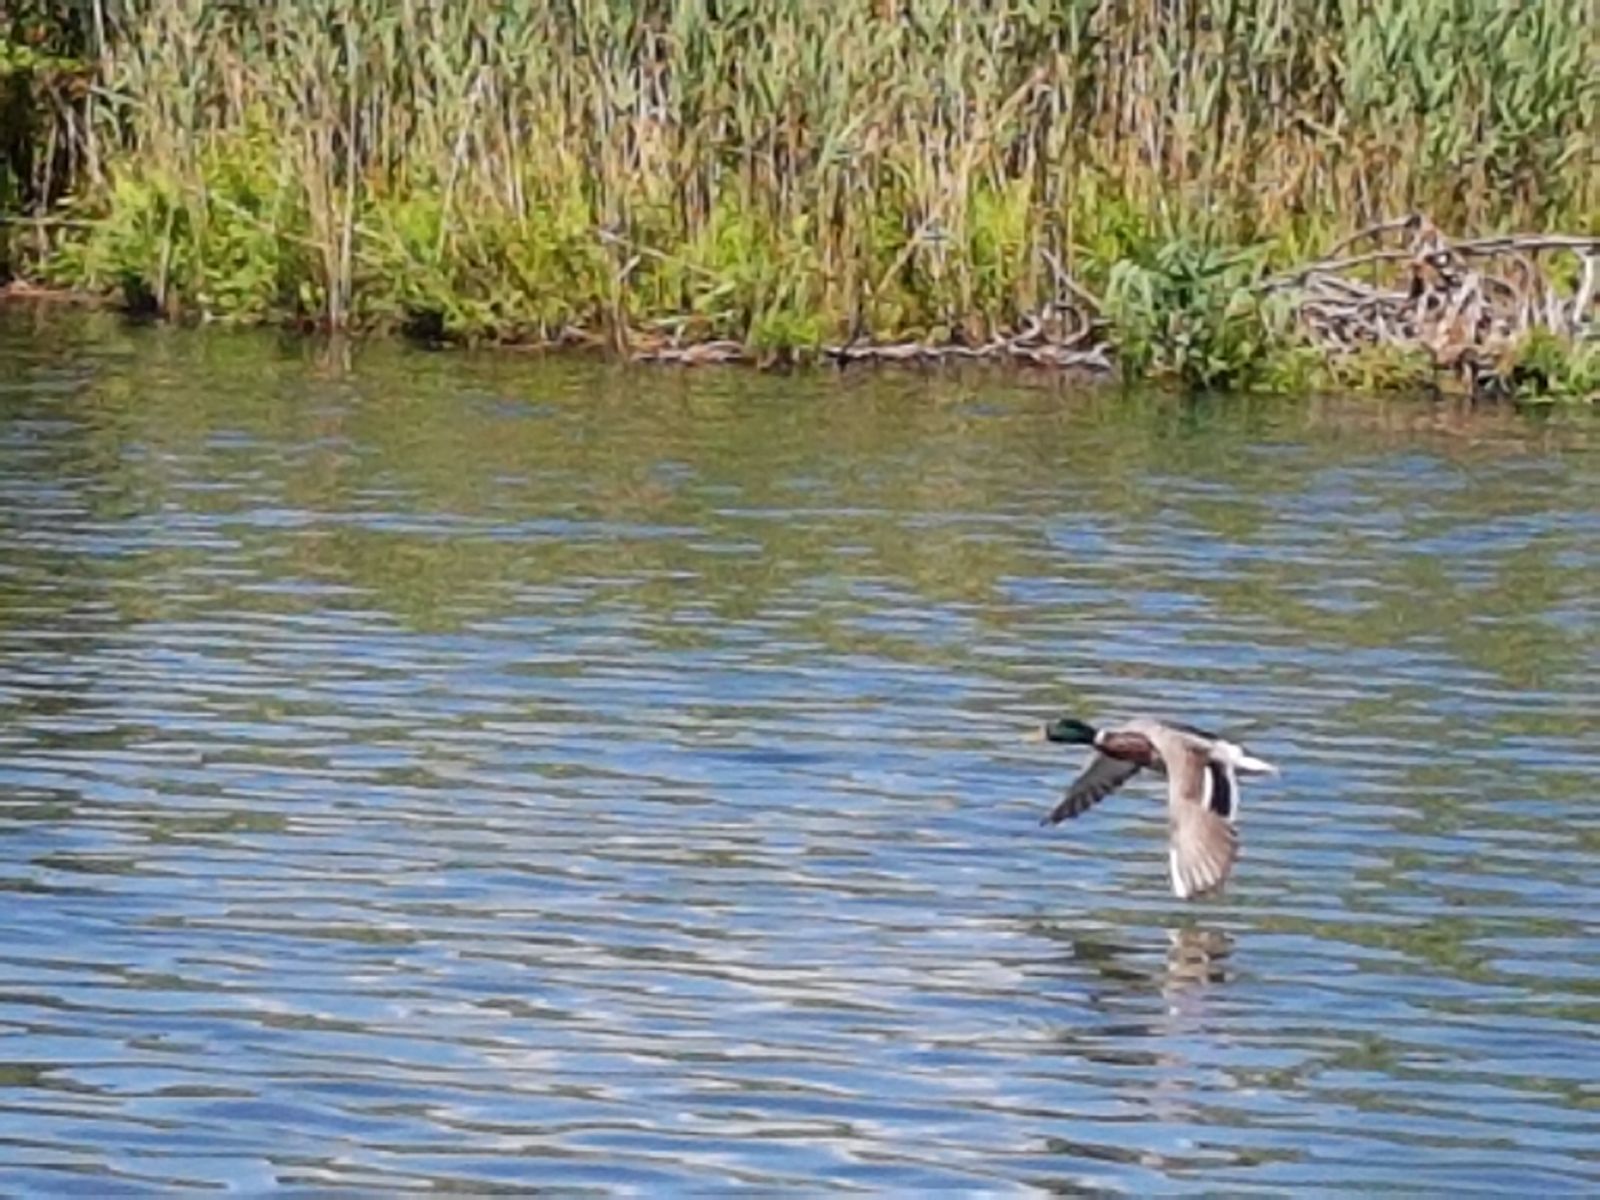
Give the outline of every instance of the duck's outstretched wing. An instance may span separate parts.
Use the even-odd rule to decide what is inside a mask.
[[[1238,856],[1238,842],[1236,830],[1227,820],[1199,804],[1187,803],[1172,806],[1170,814],[1169,863],[1172,888],[1177,898],[1186,900],[1206,895],[1219,889],[1226,880]]]
[[[1213,892],[1225,881],[1238,855],[1238,838],[1230,819],[1235,812],[1237,793],[1227,772],[1215,769],[1207,742],[1186,733],[1174,731],[1153,738],[1166,767],[1169,784],[1169,861],[1172,889],[1178,898],[1187,900]]]
[[[1040,824],[1053,825],[1065,819],[1079,815],[1118,788],[1140,770],[1139,764],[1116,759],[1096,751],[1091,756],[1084,770],[1069,787],[1061,800],[1042,820]]]

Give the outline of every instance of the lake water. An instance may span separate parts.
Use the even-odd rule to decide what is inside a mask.
[[[0,331],[0,1191],[33,1195],[171,1194],[179,1189],[753,1191],[820,1185],[881,1191],[1300,1192],[1318,1189],[1593,1194],[1600,1179],[1600,422],[1374,399],[1181,401],[988,375],[698,373],[164,330],[11,310]],[[1184,905],[1167,891],[1161,786],[1138,782],[1073,824],[1039,828],[1081,755],[1022,739],[1044,717],[1151,711],[1230,731],[1284,772],[1244,786],[1242,859],[1224,898]]]

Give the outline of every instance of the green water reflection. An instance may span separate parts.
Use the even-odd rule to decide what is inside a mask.
[[[1050,527],[1067,523],[1083,535],[1082,579],[1100,585],[1129,574],[1143,590],[1176,592],[1261,636],[1372,650],[1436,636],[1463,662],[1517,686],[1538,687],[1595,655],[1595,623],[1556,624],[1550,611],[1582,607],[1600,584],[1590,527],[1544,523],[1493,555],[1451,559],[1432,545],[1462,527],[1535,518],[1553,503],[1587,509],[1592,473],[1573,472],[1526,497],[1515,472],[1475,470],[1490,462],[1587,447],[1594,429],[1579,417],[1554,427],[1507,413],[1378,401],[1185,400],[1077,390],[1061,382],[903,373],[783,376],[645,371],[568,361],[430,354],[388,346],[337,346],[54,321],[31,329],[13,312],[0,330],[5,348],[37,374],[73,369],[82,378],[47,401],[72,427],[55,445],[55,470],[94,481],[95,512],[109,520],[175,508],[212,518],[216,539],[161,545],[108,567],[112,592],[130,620],[170,619],[215,602],[224,582],[182,586],[227,549],[254,564],[247,590],[230,592],[228,603],[274,613],[312,609],[328,597],[265,587],[260,570],[338,590],[341,604],[374,607],[417,629],[448,629],[510,609],[521,589],[555,587],[575,577],[606,581],[587,600],[738,621],[759,617],[837,650],[924,654],[927,649],[842,619],[870,611],[859,587],[889,589],[957,610],[980,629],[1020,615],[1007,601],[1007,582],[1032,576]],[[1393,519],[1327,533],[1317,556],[1270,555],[1209,582],[1162,564],[1161,544],[1176,533],[1201,553],[1236,554],[1315,507],[1331,472],[1351,472],[1402,447],[1423,462],[1418,474],[1372,470],[1360,480],[1370,504]],[[1342,553],[1359,554],[1377,539],[1424,542],[1416,552],[1388,552],[1350,604],[1327,604],[1323,593]],[[824,607],[790,603],[798,588],[827,579]],[[950,636],[935,653],[959,659],[974,637]],[[409,514],[403,523],[351,519],[382,508]],[[79,366],[78,347],[91,341],[105,370]],[[166,585],[117,590],[119,573]],[[294,526],[274,525],[273,512],[296,513]]]

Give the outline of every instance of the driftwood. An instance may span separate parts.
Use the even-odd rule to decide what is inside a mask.
[[[1335,359],[1378,346],[1424,352],[1438,369],[1452,373],[1474,394],[1502,390],[1510,357],[1529,335],[1539,330],[1570,342],[1600,337],[1595,311],[1600,287],[1600,238],[1551,234],[1513,234],[1451,241],[1427,218],[1416,216],[1377,224],[1342,241],[1328,257],[1266,280],[1261,290],[1288,295],[1300,327],[1313,343]],[[1565,291],[1551,279],[1541,255],[1570,254],[1578,257],[1577,283]],[[1362,254],[1350,252],[1365,241],[1373,246]]]
[[[814,356],[841,366],[864,363],[907,363],[934,364],[966,360],[1109,374],[1114,356],[1100,299],[1073,278],[1055,255],[1045,250],[1043,256],[1052,276],[1055,296],[1036,313],[1024,318],[1019,329],[1000,332],[983,342],[914,340],[884,342],[860,338],[819,347]],[[793,353],[767,351],[728,339],[698,341],[683,335],[693,322],[685,317],[657,321],[653,330],[643,334],[630,331],[627,351],[634,361],[698,365],[722,363],[752,363],[760,365],[793,361]]]
[[[1106,342],[1086,337],[1058,341],[1027,330],[1019,334],[995,338],[977,345],[917,341],[885,342],[861,341],[823,346],[818,353],[820,358],[840,366],[869,363],[908,363],[933,364],[960,361],[982,361],[1057,369],[1074,369],[1098,373],[1112,370],[1111,352]],[[634,344],[630,357],[636,361],[690,366],[729,363],[766,363],[786,360],[782,355],[769,355],[738,341],[722,339],[702,342]]]
[[[1109,372],[1112,368],[1111,352],[1098,311],[1089,307],[1086,293],[1074,303],[1048,305],[1042,312],[1028,319],[1021,330],[976,345],[911,342],[891,344],[857,342],[825,347],[822,355],[840,365],[858,362],[979,360],[1058,369],[1071,369],[1092,372]]]
[[[865,363],[909,363],[932,364],[967,360],[1099,373],[1113,370],[1113,353],[1096,298],[1063,276],[1057,266],[1060,298],[1026,319],[1020,329],[998,334],[983,342],[909,340],[886,342],[863,339],[825,345],[816,350],[816,357],[840,366]],[[766,352],[731,339],[696,341],[682,338],[683,322],[664,322],[673,328],[671,334],[630,335],[630,357],[636,361],[699,365],[719,363],[766,363],[790,360],[790,356]]]

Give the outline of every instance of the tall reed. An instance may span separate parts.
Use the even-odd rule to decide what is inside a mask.
[[[1270,236],[1286,254],[1310,237],[1420,207],[1457,226],[1600,224],[1600,24],[1589,0],[680,0],[86,0],[85,49],[97,82],[74,206],[95,228],[57,243],[47,268],[75,283],[119,284],[165,308],[247,319],[287,312],[335,324],[421,321],[445,330],[510,337],[555,336],[568,327],[608,330],[617,339],[651,328],[793,346],[848,332],[979,337],[1038,310],[1070,275],[1098,287],[1115,263],[1170,235],[1243,243]]]

